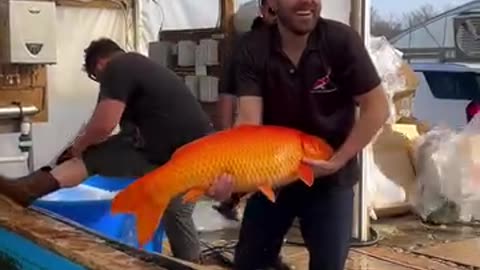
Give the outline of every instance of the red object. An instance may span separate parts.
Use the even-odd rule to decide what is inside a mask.
[[[476,102],[472,101],[466,108],[467,120],[467,122],[470,122],[473,117],[478,113],[480,112],[480,104]]]

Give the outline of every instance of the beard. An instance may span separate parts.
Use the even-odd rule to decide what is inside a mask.
[[[277,22],[283,25],[289,31],[296,35],[302,36],[307,34],[311,32],[315,28],[317,23],[320,16],[320,7],[318,6],[312,13],[311,15],[307,16],[301,16],[297,15],[297,8],[291,9],[279,7],[277,11]]]

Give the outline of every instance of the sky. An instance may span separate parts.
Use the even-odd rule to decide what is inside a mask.
[[[372,5],[383,15],[390,16],[388,15],[400,16],[404,13],[409,11],[420,7],[425,4],[431,4],[435,9],[440,10],[445,10],[446,6],[453,7],[466,3],[471,1],[469,0],[372,0]]]

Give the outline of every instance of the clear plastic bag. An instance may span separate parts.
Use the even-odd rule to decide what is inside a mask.
[[[417,187],[415,194],[411,196],[410,201],[415,210],[424,220],[428,219],[429,215],[441,208],[447,200],[442,194],[442,166],[439,164],[444,164],[445,162],[439,162],[438,159],[441,158],[438,153],[442,143],[450,140],[453,135],[452,131],[446,128],[441,127],[437,127],[419,138],[414,145],[414,161],[416,173]]]
[[[382,80],[382,83],[389,99],[390,107],[390,118],[388,122],[392,124],[397,120],[393,98],[395,93],[405,90],[407,86],[407,82],[405,76],[402,75],[401,70],[402,64],[403,66],[402,54],[391,45],[385,37],[371,37],[368,49],[372,60]]]
[[[419,140],[415,153],[415,162],[418,186],[417,193],[412,203],[417,212],[423,219],[439,223],[446,223],[460,221],[469,221],[480,218],[480,149],[476,150],[480,145],[480,116],[475,118],[461,131],[457,133],[445,128],[437,128],[429,132]]]
[[[371,57],[378,72],[381,78],[387,91],[392,94],[404,90],[406,87],[406,78],[400,75],[399,72],[402,65],[403,65],[402,54],[391,45],[385,37],[371,37],[369,49]]]

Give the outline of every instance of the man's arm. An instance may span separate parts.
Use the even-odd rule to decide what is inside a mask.
[[[262,117],[263,101],[261,97],[257,96],[241,96],[238,101],[239,111],[238,116],[235,122],[235,126],[243,124],[251,124],[258,125],[262,124]]]
[[[360,110],[360,114],[344,144],[338,150],[331,161],[342,166],[360,152],[364,147],[368,145],[387,120],[389,115],[389,106],[387,96],[381,83],[381,80],[364,44],[358,33],[349,28],[345,33],[341,52],[343,56],[343,60],[338,68],[341,80],[343,84],[342,88],[348,90],[357,103]]]
[[[124,111],[126,105],[131,93],[135,87],[134,82],[134,78],[135,74],[132,73],[129,63],[125,63],[121,60],[113,59],[107,66],[102,76],[100,87],[99,100],[92,116],[86,126],[83,134],[78,137],[74,142],[72,148],[77,155],[82,152],[88,147],[103,141],[109,137],[112,132],[119,123]]]
[[[237,126],[243,124],[251,124],[258,125],[262,124],[263,109],[262,88],[262,80],[264,72],[262,64],[258,62],[261,58],[255,48],[253,48],[249,42],[244,42],[234,57],[235,73],[235,87],[237,91],[238,101],[238,115],[234,125]]]
[[[224,93],[220,94],[219,100],[217,103],[217,110],[218,114],[217,119],[217,126],[222,130],[231,128],[233,123],[233,116],[236,108],[235,103],[236,103],[235,96],[228,94],[222,94]]]
[[[92,116],[86,125],[82,134],[78,136],[74,142],[72,147],[76,153],[82,153],[87,147],[101,142],[108,138],[112,132],[119,123],[125,107],[124,103],[120,101],[112,99],[102,99],[97,105]]]
[[[232,55],[233,55],[237,52],[237,48],[234,47],[233,52],[231,55],[227,55],[224,58],[224,66],[219,94],[219,100],[217,104],[218,121],[217,126],[221,129],[227,129],[232,127],[234,118],[233,116],[235,112],[236,108],[236,92],[234,87],[235,83],[234,76],[235,78],[235,72]]]
[[[332,159],[333,162],[337,160],[342,164],[344,164],[362,150],[365,146],[369,144],[372,139],[377,133],[387,120],[389,115],[389,111],[387,97],[382,86],[377,86],[372,90],[355,98],[359,105],[360,113],[358,120],[356,121],[350,134],[345,142],[337,152]]]

